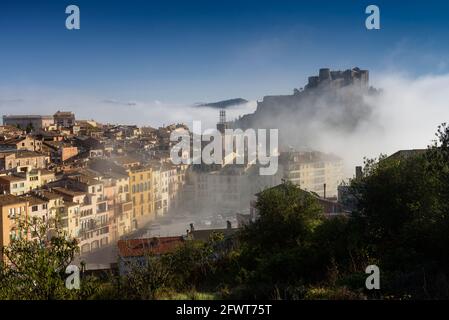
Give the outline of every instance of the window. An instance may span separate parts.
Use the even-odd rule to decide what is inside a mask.
[[[36,205],[34,206],[32,206],[32,212],[34,212],[38,211],[38,206]]]

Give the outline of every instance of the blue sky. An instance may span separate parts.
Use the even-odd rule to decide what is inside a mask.
[[[359,66],[370,70],[373,78],[386,71],[395,71],[415,76],[447,73],[449,66],[449,1],[309,1],[238,1],[230,0],[138,1],[134,0],[102,1],[98,0],[48,1],[1,0],[0,5],[0,88],[15,88],[16,96],[0,97],[4,99],[21,99],[16,88],[37,88],[96,96],[100,99],[114,99],[122,101],[154,100],[175,103],[192,103],[200,101],[215,101],[228,98],[241,97],[253,100],[268,94],[285,94],[305,84],[308,75],[315,74],[320,66],[341,69]],[[376,3],[381,9],[381,30],[369,31],[365,29],[365,6]],[[70,4],[79,5],[81,13],[81,30],[65,30],[65,7]]]

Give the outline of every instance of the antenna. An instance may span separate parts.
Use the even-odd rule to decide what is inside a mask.
[[[219,123],[222,124],[226,123],[226,111],[222,109],[222,110],[219,111]]]

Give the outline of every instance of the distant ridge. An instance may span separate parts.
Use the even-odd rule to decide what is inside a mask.
[[[236,98],[234,99],[230,99],[216,102],[208,103],[201,103],[196,106],[201,107],[210,107],[215,108],[222,109],[243,104],[248,103],[248,101],[244,99],[240,98]]]

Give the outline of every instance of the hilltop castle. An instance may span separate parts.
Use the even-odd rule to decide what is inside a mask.
[[[352,85],[356,85],[362,87],[368,87],[369,81],[369,70],[362,70],[357,67],[352,69],[348,69],[344,71],[332,71],[327,68],[323,68],[319,70],[319,76],[310,76],[308,79],[308,83],[305,87],[305,89],[322,88],[328,87],[329,88],[341,88],[345,86]]]
[[[262,100],[257,102],[257,107],[254,113],[244,115],[235,121],[231,126],[239,128],[279,128],[286,132],[297,132],[300,127],[307,126],[310,121],[324,122],[327,127],[339,127],[344,131],[357,125],[359,119],[370,114],[370,109],[364,101],[363,96],[374,94],[378,91],[369,86],[369,72],[356,67],[342,71],[332,71],[327,68],[320,69],[318,75],[308,77],[308,81],[304,88],[294,89],[292,94],[284,95],[272,95],[264,96]]]

